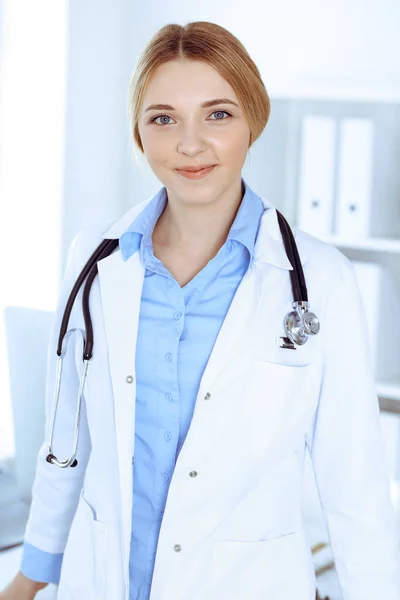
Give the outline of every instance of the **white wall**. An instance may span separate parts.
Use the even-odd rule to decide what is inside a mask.
[[[129,174],[131,161],[127,111],[128,90],[131,62],[130,47],[134,18],[134,3],[130,0],[69,0],[69,37],[65,155],[65,173],[63,233],[63,261],[64,265],[69,243],[80,228],[93,224],[116,219],[125,209]]]
[[[14,446],[3,311],[6,305],[26,306],[31,308],[52,309],[56,301],[60,274],[60,233],[63,178],[67,19],[67,2],[47,0],[31,3],[18,0],[5,0],[2,6],[2,30],[0,86],[0,219],[1,227],[0,250],[0,457],[13,454]]]
[[[188,21],[201,20],[213,21],[227,28],[240,39],[258,66],[268,90],[274,97],[289,96],[343,98],[400,99],[400,74],[398,60],[400,53],[400,3],[396,0],[384,0],[380,2],[369,0],[336,0],[332,2],[287,0],[280,2],[272,0],[254,0],[244,3],[238,0],[216,2],[212,0],[204,0],[200,3],[188,3],[183,0],[175,0],[159,4],[156,11],[154,4],[141,3],[135,7],[136,18],[134,44],[135,51],[162,25],[168,22],[184,23]]]

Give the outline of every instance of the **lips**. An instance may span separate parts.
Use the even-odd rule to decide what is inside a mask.
[[[175,169],[179,171],[190,172],[197,172],[211,167],[216,165],[211,164],[209,165],[205,165],[201,167],[193,167],[181,168]]]
[[[207,167],[193,171],[194,170],[186,170],[176,169],[176,171],[179,175],[188,179],[199,179],[205,177],[214,170],[214,169],[216,165],[212,165]]]

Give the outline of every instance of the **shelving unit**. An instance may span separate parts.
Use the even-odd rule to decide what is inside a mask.
[[[334,217],[330,235],[311,233],[327,243],[334,245],[352,261],[379,263],[385,270],[384,276],[391,279],[390,299],[382,292],[384,303],[380,314],[379,339],[375,340],[379,346],[377,358],[378,368],[375,376],[377,393],[382,411],[400,414],[400,330],[396,316],[400,310],[400,180],[395,160],[395,154],[400,136],[400,93],[391,96],[382,93],[382,88],[371,87],[369,93],[361,94],[350,88],[330,97],[326,90],[332,90],[336,86],[316,89],[313,96],[303,94],[307,83],[296,85],[292,82],[292,89],[276,91],[271,95],[272,107],[271,116],[264,135],[256,142],[257,146],[250,155],[250,159],[244,170],[244,175],[256,189],[282,211],[291,226],[305,229],[298,222],[302,119],[307,115],[331,116],[339,124],[341,119],[349,117],[371,117],[375,124],[375,129],[372,198],[371,225],[369,237],[361,239],[338,235]],[[382,210],[388,218],[379,222],[372,217]],[[336,197],[338,176],[336,169],[334,191]]]
[[[383,301],[377,328],[376,350],[377,354],[376,389],[382,411],[400,415],[400,377],[399,328],[395,316],[400,308],[400,181],[394,161],[394,157],[400,135],[400,95],[396,86],[387,85],[358,88],[342,85],[310,86],[310,81],[305,78],[296,86],[292,80],[292,89],[274,91],[272,95],[272,106],[275,111],[275,121],[271,121],[273,139],[283,138],[282,148],[273,147],[284,166],[279,169],[278,158],[274,163],[271,155],[267,155],[267,159],[284,179],[286,185],[279,187],[273,174],[269,174],[269,189],[278,199],[275,203],[279,209],[279,196],[283,197],[281,206],[291,225],[307,230],[298,223],[302,121],[306,115],[329,116],[336,120],[339,129],[339,124],[343,118],[371,118],[375,125],[371,201],[371,222],[369,236],[364,238],[349,237],[336,234],[337,229],[338,155],[336,155],[335,180],[333,192],[335,200],[331,235],[309,231],[326,243],[334,245],[350,259],[359,262],[378,263],[385,271],[385,277],[391,280],[390,298],[385,296],[386,291],[381,291]],[[380,222],[373,218],[382,213],[388,217]]]
[[[321,237],[325,242],[330,243],[342,250],[354,250],[383,255],[389,254],[400,255],[400,239],[394,238],[381,238],[373,237],[357,240],[348,240],[336,235]],[[400,364],[399,366],[399,378],[389,381],[377,381],[376,386],[378,396],[381,410],[396,414],[400,414]]]

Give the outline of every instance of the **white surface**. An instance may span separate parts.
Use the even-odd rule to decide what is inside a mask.
[[[29,505],[21,501],[19,497],[14,474],[12,471],[2,467],[0,462],[0,550],[6,548],[17,545],[23,541],[25,529],[29,514]]]
[[[12,404],[14,444],[15,445],[14,472],[19,498],[27,503],[31,503],[31,492],[35,474],[37,454],[45,436],[45,396],[47,359],[50,328],[54,315],[53,311],[48,311],[12,306],[7,306],[4,315],[6,331],[6,340]],[[57,361],[57,355],[55,349],[50,359]]]

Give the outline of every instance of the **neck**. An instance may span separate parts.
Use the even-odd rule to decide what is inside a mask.
[[[168,200],[165,207],[156,224],[153,233],[153,244],[176,250],[204,252],[218,250],[225,242],[238,210],[245,191],[240,179],[220,194],[220,196],[207,203],[202,202],[196,204],[183,201],[168,190]]]

